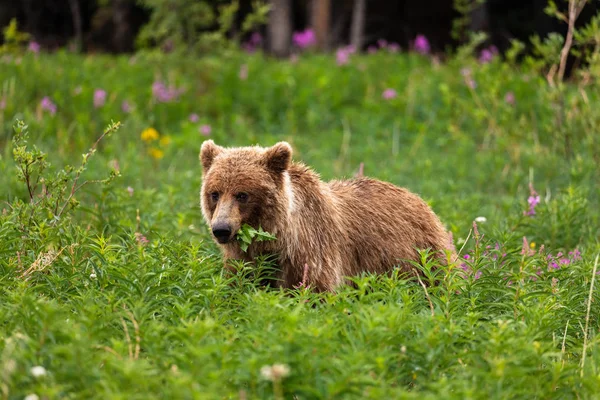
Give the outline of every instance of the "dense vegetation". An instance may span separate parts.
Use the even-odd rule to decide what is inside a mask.
[[[0,72],[0,191],[3,201],[0,232],[0,398],[150,398],[595,398],[600,386],[600,316],[598,282],[600,195],[599,87],[591,81],[568,85],[561,93],[528,65],[517,67],[492,55],[483,61],[460,55],[443,64],[425,55],[392,53],[384,49],[369,55],[346,54],[348,58],[307,54],[291,60],[271,60],[259,55],[236,54],[198,60],[138,55],[131,57],[76,56],[65,52],[3,57]],[[359,277],[335,294],[317,294],[304,287],[290,292],[261,288],[246,266],[233,279],[222,276],[220,255],[202,221],[198,200],[201,177],[198,155],[201,142],[208,137],[223,145],[273,144],[277,139],[292,142],[296,158],[312,166],[325,179],[353,176],[364,162],[364,173],[412,189],[428,201],[452,231],[462,263],[438,271],[426,264],[422,283],[406,277]],[[258,266],[268,272],[268,262]]]

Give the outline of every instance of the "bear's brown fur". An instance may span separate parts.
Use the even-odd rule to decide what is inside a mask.
[[[344,277],[366,272],[385,273],[397,266],[406,271],[413,271],[408,260],[419,261],[416,248],[433,250],[445,261],[444,250],[449,250],[451,259],[455,259],[451,238],[438,218],[422,199],[407,190],[382,181],[363,177],[345,181],[322,182],[317,174],[304,165],[291,161],[292,149],[288,143],[281,142],[269,148],[254,147],[222,148],[209,139],[202,144],[200,157],[203,168],[203,181],[201,191],[201,203],[203,214],[223,252],[226,266],[228,258],[250,261],[260,254],[276,254],[280,268],[279,285],[289,288],[301,283],[307,265],[307,284],[318,290],[333,290],[344,282]],[[243,222],[276,235],[277,240],[253,243],[246,252],[242,252],[235,237]]]

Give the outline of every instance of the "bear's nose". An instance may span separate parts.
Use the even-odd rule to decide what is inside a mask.
[[[228,224],[224,223],[218,223],[214,225],[213,224],[212,231],[213,235],[214,235],[218,242],[222,244],[227,243],[230,237],[232,232],[231,228]]]

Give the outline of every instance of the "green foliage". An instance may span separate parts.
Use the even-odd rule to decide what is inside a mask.
[[[243,224],[236,236],[242,251],[246,252],[249,246],[253,241],[260,242],[265,241],[276,240],[275,236],[265,231],[259,226],[258,230],[247,224]]]
[[[231,37],[232,30],[239,7],[239,1],[219,1],[216,7],[213,2],[192,0],[139,0],[142,5],[151,11],[150,21],[141,30],[137,39],[138,46],[142,48],[157,46],[163,49],[173,49],[184,53],[192,51],[201,54],[226,50],[234,45],[238,35],[242,35],[259,27],[265,23],[269,7],[261,1],[253,1],[253,12],[246,16],[242,23],[240,32]]]
[[[0,398],[21,398],[34,393],[40,398],[293,398],[595,398],[600,364],[598,267],[600,214],[598,129],[600,118],[598,82],[564,84],[565,119],[572,128],[573,157],[567,159],[556,139],[555,92],[530,64],[519,66],[496,59],[482,65],[466,52],[441,65],[416,54],[353,55],[348,65],[338,66],[333,55],[302,55],[296,63],[234,52],[227,57],[170,58],[87,56],[58,52],[54,54],[25,54],[19,62],[8,60],[0,70],[0,95],[7,103],[0,111],[0,195],[4,203],[0,226]],[[317,293],[304,286],[285,291],[263,286],[277,271],[272,258],[264,256],[251,263],[235,262],[233,274],[224,274],[220,253],[203,221],[198,200],[201,178],[198,151],[206,136],[225,146],[292,142],[295,157],[318,171],[324,180],[352,176],[363,162],[365,174],[407,187],[426,199],[452,232],[461,257],[457,264],[438,265],[424,253],[420,279],[395,271],[390,276],[360,275],[334,293]],[[77,208],[67,202],[76,174],[88,149],[113,118],[123,122],[118,134],[100,142],[84,162],[78,182],[96,181],[118,170],[121,176],[109,185],[86,185],[76,192]],[[54,209],[44,206],[44,185],[38,184],[33,197],[38,203],[33,214],[26,176],[35,184],[38,174],[67,207],[56,223]],[[177,98],[163,102],[152,93],[157,80],[177,90]],[[44,110],[39,103],[47,95],[56,105],[56,114]],[[106,102],[94,107],[94,91],[106,90]],[[388,101],[381,96],[386,88],[396,89],[398,96]],[[534,190],[540,196],[532,214],[528,202]],[[28,132],[15,120],[27,120]]]
[[[3,37],[4,39],[2,44],[0,47],[0,55],[8,53],[10,54],[15,53],[19,53],[23,50],[23,45],[29,41],[30,37],[28,33],[18,31],[18,26],[16,18],[12,18],[9,25],[3,28]]]

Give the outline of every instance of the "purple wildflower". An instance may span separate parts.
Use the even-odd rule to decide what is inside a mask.
[[[41,110],[48,111],[51,115],[55,115],[57,111],[57,107],[48,96],[44,96],[40,103]]]
[[[413,46],[414,49],[417,53],[425,55],[430,53],[430,45],[428,40],[425,35],[420,34],[418,35],[417,35],[414,41]]]
[[[397,94],[396,90],[389,88],[387,90],[386,88],[382,94],[382,97],[386,100],[390,100],[395,98],[396,96],[397,98]]]
[[[469,254],[465,254],[464,257],[465,260],[469,260],[470,259],[470,255]]]
[[[143,246],[149,243],[149,240],[142,234],[138,232],[135,232],[135,238],[139,245]]]
[[[377,42],[377,44],[379,47],[379,48],[383,49],[387,48],[388,44],[387,40],[383,39],[379,39]]]
[[[491,62],[493,59],[498,53],[498,49],[494,46],[493,45],[488,48],[482,50],[480,54],[479,61],[479,62],[483,64]]]
[[[210,125],[204,124],[205,125],[201,125],[199,129],[200,133],[205,136],[209,136],[212,130],[211,126]]]
[[[39,53],[41,48],[40,44],[35,41],[31,41],[28,46],[28,50],[36,54]]]
[[[377,47],[373,45],[372,45],[367,48],[368,55],[369,54],[373,54],[377,53]]]
[[[582,259],[580,251],[577,249],[572,250],[574,251],[569,252],[569,255],[572,261],[578,261]]]
[[[192,113],[188,118],[190,122],[195,123],[197,123],[199,121],[199,117],[198,114],[194,113]]]
[[[304,49],[312,46],[316,43],[316,39],[315,32],[310,28],[300,32],[295,32],[293,35],[293,43],[301,49]]]
[[[243,47],[248,53],[252,53],[261,45],[263,40],[262,35],[258,32],[254,32],[250,37],[248,41],[244,43]]]
[[[122,111],[126,113],[130,113],[132,111],[132,107],[131,106],[127,100],[124,100],[121,105],[121,107]]]
[[[152,93],[155,99],[159,102],[167,103],[176,100],[183,92],[183,90],[171,87],[167,87],[163,82],[159,81],[155,81],[152,85]]]
[[[105,90],[101,89],[96,89],[94,92],[93,100],[94,106],[95,108],[99,108],[105,105],[106,99],[107,94]]]
[[[514,105],[515,103],[515,96],[513,92],[510,91],[506,93],[504,99],[506,103],[510,105]]]
[[[355,49],[352,45],[344,47],[339,48],[336,52],[336,61],[339,66],[344,65],[348,63],[350,59],[350,56],[355,53]]]
[[[535,209],[535,208],[540,202],[540,197],[534,189],[532,184],[530,182],[529,187],[530,191],[530,195],[528,198],[529,210],[525,212],[524,211],[524,215],[528,215],[531,216],[536,214]]]
[[[474,280],[478,280],[482,275],[482,271],[480,270],[476,272],[474,276]]]

